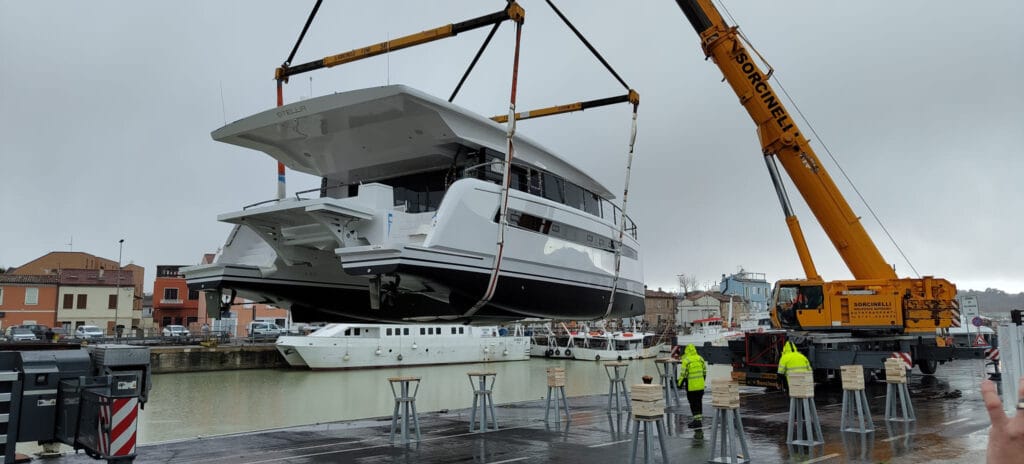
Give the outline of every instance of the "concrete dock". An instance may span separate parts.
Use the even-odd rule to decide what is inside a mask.
[[[420,412],[422,441],[396,446],[389,441],[390,417],[338,422],[138,446],[138,463],[375,463],[392,462],[415,463],[511,463],[515,462],[570,463],[620,463],[630,461],[632,421],[628,413],[609,414],[605,395],[569,398],[573,416],[570,424],[545,424],[543,400],[501,405],[497,411],[500,430],[483,433],[469,433],[469,410]],[[984,459],[989,421],[982,403],[978,386],[986,371],[980,361],[961,361],[940,366],[937,376],[912,375],[909,388],[917,415],[917,423],[888,423],[884,420],[885,384],[868,385],[867,394],[876,431],[865,435],[839,432],[841,392],[838,386],[818,386],[815,401],[822,423],[826,444],[812,449],[787,447],[784,439],[790,399],[784,394],[746,386],[741,389],[741,409],[752,462],[972,462],[980,462]],[[703,431],[685,429],[685,417],[675,419],[674,432],[667,440],[669,463],[706,462],[710,449],[710,419],[705,419]],[[96,462],[81,453],[47,461],[54,463]],[[711,416],[710,395],[705,395],[705,417]],[[656,441],[654,462],[663,462]],[[381,388],[388,388],[382,378]],[[642,462],[642,448],[637,462]]]

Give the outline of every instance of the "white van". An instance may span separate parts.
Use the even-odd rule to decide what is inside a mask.
[[[280,327],[276,324],[272,322],[258,321],[254,321],[249,324],[248,331],[249,336],[256,337],[275,337],[285,333],[286,329]]]

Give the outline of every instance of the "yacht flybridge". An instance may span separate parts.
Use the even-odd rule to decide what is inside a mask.
[[[636,227],[611,201],[613,194],[591,177],[529,139],[516,135],[507,211],[507,222],[501,259],[496,261],[506,128],[478,114],[404,86],[394,85],[332,94],[279,107],[239,120],[212,132],[213,139],[264,152],[294,170],[321,177],[321,188],[302,195],[255,204],[217,218],[235,225],[214,263],[183,269],[190,288],[238,296],[291,309],[294,321],[413,321],[446,320],[478,323],[526,318],[586,319],[635,316],[643,313],[643,287]],[[498,276],[493,296],[481,304],[497,261]],[[618,241],[621,221],[625,221],[625,239]],[[616,253],[622,261],[616,272]]]

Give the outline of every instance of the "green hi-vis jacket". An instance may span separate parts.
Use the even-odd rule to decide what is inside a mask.
[[[689,343],[685,348],[683,357],[680,359],[681,367],[678,379],[678,384],[681,388],[685,383],[688,391],[701,391],[705,389],[705,380],[707,373],[706,361],[698,354],[694,345]]]
[[[787,375],[787,382],[789,373],[796,372],[811,372],[812,370],[809,360],[804,355],[800,353],[791,341],[787,341],[783,349],[783,353],[780,358],[777,372],[781,375]]]

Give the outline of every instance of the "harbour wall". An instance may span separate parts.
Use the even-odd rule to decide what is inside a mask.
[[[150,354],[151,369],[153,374],[183,372],[213,371],[247,369],[284,368],[290,367],[273,345],[242,345],[240,346],[228,346],[208,347],[194,346],[152,347]]]

